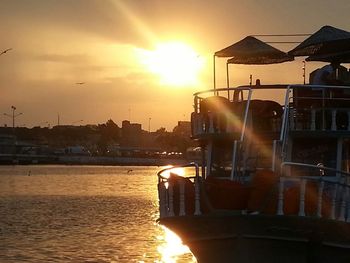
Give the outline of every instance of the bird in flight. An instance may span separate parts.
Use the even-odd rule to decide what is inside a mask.
[[[85,84],[85,82],[76,82],[77,85],[81,85]]]
[[[13,49],[11,48],[9,48],[5,50],[0,53],[0,55],[2,55],[6,53],[11,50]]]

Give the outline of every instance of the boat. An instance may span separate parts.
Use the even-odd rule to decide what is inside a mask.
[[[258,83],[234,87],[216,88],[206,91],[201,91],[194,94],[194,110],[191,116],[192,138],[201,146],[202,160],[200,164],[194,163],[164,169],[158,172],[159,216],[158,222],[176,233],[189,248],[200,263],[207,262],[350,262],[350,89],[349,85],[312,85],[308,84],[292,85],[287,84],[263,85]],[[273,93],[282,92],[284,96],[283,102],[259,97],[268,92]],[[178,173],[178,168],[184,168],[185,174]],[[311,55],[318,55],[314,48]]]

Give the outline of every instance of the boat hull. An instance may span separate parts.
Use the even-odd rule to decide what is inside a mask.
[[[200,263],[207,262],[250,262],[254,263],[275,262],[350,262],[350,224],[331,220],[324,220],[316,218],[303,218],[292,216],[237,215],[225,213],[218,213],[214,214],[199,216],[190,216],[167,218],[161,219],[160,223],[164,225],[179,235],[183,241],[190,249]]]

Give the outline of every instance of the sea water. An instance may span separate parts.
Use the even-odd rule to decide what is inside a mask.
[[[156,173],[161,167],[82,166],[41,166],[0,166],[0,262],[154,262],[196,262],[195,258],[176,235],[156,223],[158,216],[157,178]]]

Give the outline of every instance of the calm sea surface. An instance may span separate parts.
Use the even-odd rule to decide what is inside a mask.
[[[158,215],[157,179],[156,172],[161,169],[157,167],[76,166],[0,166],[0,263],[13,262],[196,262],[191,254],[176,236],[156,223]]]

